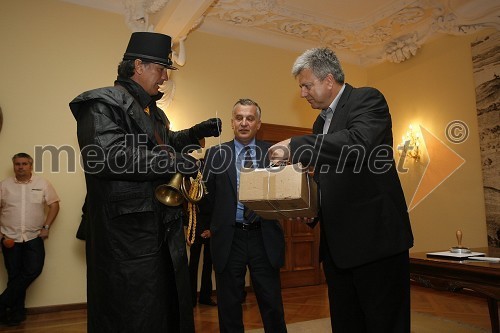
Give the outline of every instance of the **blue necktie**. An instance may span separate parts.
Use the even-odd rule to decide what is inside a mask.
[[[238,157],[240,169],[241,167],[248,168],[254,168],[254,165],[252,155],[252,150],[249,146],[245,146],[240,153]],[[244,210],[243,215],[245,219],[247,224],[253,223],[258,217],[256,213],[252,210],[244,206]]]

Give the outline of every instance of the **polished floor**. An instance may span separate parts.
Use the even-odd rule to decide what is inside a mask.
[[[476,297],[445,292],[440,292],[412,285],[412,310],[445,318],[490,330],[490,325],[487,305],[485,300]],[[315,286],[285,289],[282,291],[287,323],[291,323],[328,317],[329,315],[326,285]],[[69,311],[34,314],[29,314],[26,321],[17,327],[0,327],[0,332],[59,333],[86,333],[86,310],[73,310]],[[217,307],[202,305],[197,305],[194,309],[195,321],[197,332],[210,333],[218,333]],[[260,316],[255,297],[250,291],[243,306],[245,329],[262,328]]]

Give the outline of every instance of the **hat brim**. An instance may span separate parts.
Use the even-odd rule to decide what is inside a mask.
[[[124,60],[132,60],[139,59],[143,61],[148,62],[159,64],[164,66],[169,69],[174,70],[178,70],[178,68],[172,65],[172,61],[169,59],[164,59],[140,54],[130,53],[125,53],[123,59]]]
[[[178,68],[168,64],[166,64],[162,62],[153,62],[164,66],[168,69],[174,70],[178,70]]]

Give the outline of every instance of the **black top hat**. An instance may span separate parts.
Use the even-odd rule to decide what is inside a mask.
[[[148,32],[135,32],[131,35],[123,60],[131,60],[140,59],[146,62],[151,62],[166,66],[167,68],[176,70],[170,57],[172,51],[171,48],[171,37],[164,34]]]

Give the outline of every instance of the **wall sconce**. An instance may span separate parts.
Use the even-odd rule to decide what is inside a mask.
[[[410,123],[409,129],[406,134],[402,136],[402,142],[397,147],[400,157],[401,155],[413,158],[417,162],[420,158],[420,137],[418,132],[414,131],[413,127]]]

